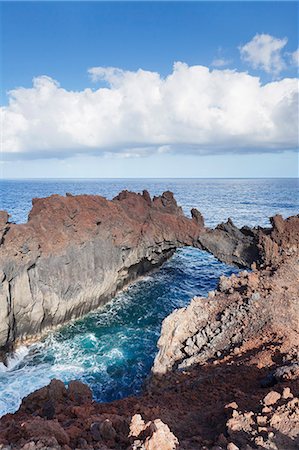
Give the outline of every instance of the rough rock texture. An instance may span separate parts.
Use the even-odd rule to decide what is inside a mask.
[[[161,421],[160,419],[156,419],[147,423],[144,422],[140,414],[135,414],[132,418],[130,426],[130,430],[129,437],[133,437],[134,441],[131,446],[132,450],[144,449],[145,450],[174,450],[178,448],[179,444],[178,440],[170,430],[168,426]]]
[[[83,315],[107,301],[127,283],[150,269],[159,265],[172,255],[176,248],[185,245],[194,245],[203,227],[196,219],[189,219],[183,215],[171,192],[165,192],[159,197],[151,198],[145,190],[142,195],[123,191],[111,201],[99,196],[84,195],[74,196],[69,194],[65,197],[54,195],[48,198],[33,199],[33,207],[29,215],[28,223],[16,225],[8,222],[8,215],[4,210],[0,213],[0,350],[8,349],[14,341],[36,335],[46,329]]]
[[[277,391],[272,391],[265,396],[257,412],[249,411],[246,412],[238,411],[238,405],[232,412],[231,418],[227,422],[227,430],[229,438],[237,448],[243,449],[258,448],[271,449],[275,450],[280,449],[294,450],[298,449],[299,441],[299,399],[293,396],[289,388],[285,387],[281,396]]]
[[[223,259],[235,258],[248,266],[252,249],[257,249],[256,260],[251,261],[253,271],[220,278],[218,289],[210,293],[207,299],[195,298],[188,307],[175,311],[163,323],[158,353],[153,369],[153,375],[146,385],[142,395],[106,404],[98,404],[93,401],[88,387],[77,381],[70,382],[68,387],[56,380],[24,399],[18,413],[5,415],[0,421],[0,449],[47,450],[91,449],[154,450],[248,450],[257,449],[294,450],[299,448],[299,367],[298,357],[299,335],[299,216],[283,220],[279,215],[272,219],[272,229],[259,229],[238,233],[230,221],[214,231],[220,246],[214,245],[213,252]],[[193,245],[201,247],[200,240],[213,234],[213,230],[205,230],[201,230]],[[203,224],[200,214],[192,214],[196,227]],[[251,251],[244,236],[251,234]],[[158,198],[158,204],[168,201]]]
[[[0,448],[31,450],[50,448],[60,450],[77,449],[145,449],[147,443],[151,440],[152,445],[159,441],[158,450],[169,450],[169,443],[175,448],[183,450],[226,450],[268,448],[277,450],[294,450],[298,448],[299,438],[298,424],[299,420],[299,378],[276,382],[274,387],[262,387],[263,381],[277,366],[283,363],[284,355],[277,353],[277,343],[267,344],[265,340],[261,339],[243,346],[238,355],[233,354],[223,360],[193,366],[187,370],[171,372],[150,384],[141,396],[128,398],[108,404],[97,404],[90,400],[90,394],[79,404],[70,399],[69,389],[62,389],[62,383],[53,380],[50,385],[28,396],[16,414],[8,414],[0,420]],[[47,419],[45,404],[51,400],[53,414]],[[47,431],[41,438],[39,431],[30,426],[31,422]],[[69,444],[61,444],[65,437],[63,429],[69,440]],[[78,391],[82,392],[82,388],[77,383]],[[162,439],[167,436],[167,445]]]
[[[219,224],[215,229],[209,230],[199,237],[199,242],[202,248],[213,254],[220,260],[230,264],[233,264],[239,267],[250,267],[253,262],[261,262],[258,245],[260,239],[260,235],[264,233],[262,229],[250,229],[249,227],[245,227],[238,229],[229,218],[226,223]]]

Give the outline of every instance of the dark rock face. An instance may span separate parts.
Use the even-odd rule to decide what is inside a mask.
[[[259,252],[257,247],[258,239],[258,230],[252,230],[248,228],[238,229],[233,223],[231,219],[228,219],[228,221],[217,226],[214,230],[210,230],[200,236],[199,239],[202,248],[215,255],[219,259],[228,263],[233,264],[239,267],[250,267],[253,262],[259,262]]]

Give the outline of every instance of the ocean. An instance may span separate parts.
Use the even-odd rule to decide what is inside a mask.
[[[194,295],[203,296],[216,287],[219,276],[237,272],[236,268],[221,263],[207,253],[189,247],[179,250],[159,269],[136,281],[104,307],[45,336],[40,342],[20,347],[10,359],[7,367],[0,363],[0,415],[17,410],[23,398],[31,392],[49,383],[50,379],[57,378],[67,382],[73,379],[79,379],[89,384],[96,400],[106,402],[139,393],[146,378],[149,374],[157,349],[157,343],[163,319],[176,308],[186,306]],[[171,190],[186,214],[190,214],[190,208],[195,207],[201,211],[208,226],[213,227],[230,216],[236,225],[265,226],[269,225],[268,217],[278,213],[285,217],[299,213],[299,179],[84,179],[46,180],[0,180],[0,208],[9,211],[12,221],[19,223],[26,222],[32,198],[43,197],[56,193],[63,195],[67,192],[74,194],[99,194],[111,199],[121,190],[126,189],[139,192],[146,188],[152,195],[157,195],[166,190]]]

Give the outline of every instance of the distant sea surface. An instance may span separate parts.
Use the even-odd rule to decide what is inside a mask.
[[[0,415],[15,411],[19,406],[22,398],[31,392],[47,384],[54,377],[67,382],[75,377],[89,384],[97,401],[108,401],[139,393],[143,382],[149,373],[157,350],[156,346],[162,321],[175,308],[186,306],[194,295],[206,295],[208,291],[214,289],[221,274],[229,275],[237,270],[219,262],[213,256],[192,248],[178,249],[174,256],[159,269],[147,275],[116,296],[114,300],[102,308],[49,334],[39,342],[26,347],[20,347],[10,359],[8,369],[0,363]],[[299,213],[299,179],[108,179],[102,180],[84,179],[52,180],[0,180],[0,209],[6,209],[11,215],[11,220],[18,223],[26,222],[33,198],[69,192],[73,194],[96,194],[111,198],[124,189],[140,192],[145,188],[154,196],[166,190],[172,190],[187,215],[192,207],[198,208],[202,213],[208,226],[213,227],[229,217],[239,226],[269,225],[268,217],[278,213],[285,217]]]

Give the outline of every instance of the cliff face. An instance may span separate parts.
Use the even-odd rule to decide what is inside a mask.
[[[33,207],[29,215],[28,223],[16,225],[8,222],[8,214],[3,210],[0,214],[0,349],[8,349],[15,340],[36,335],[45,329],[64,323],[73,318],[79,317],[109,300],[116,292],[133,279],[165,261],[181,245],[194,245],[203,227],[198,221],[186,218],[170,192],[165,192],[162,196],[152,199],[145,190],[142,195],[124,191],[111,201],[99,196],[84,195],[63,197],[56,195],[46,198],[33,200]]]

